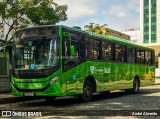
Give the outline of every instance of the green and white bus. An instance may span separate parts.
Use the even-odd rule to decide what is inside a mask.
[[[107,93],[113,90],[126,90],[127,92],[138,93],[140,86],[146,86],[154,84],[155,75],[154,56],[155,58],[154,50],[150,48],[143,47],[132,43],[126,40],[112,36],[105,36],[94,33],[84,31],[79,29],[58,25],[50,25],[48,26],[42,26],[24,29],[16,32],[14,36],[14,44],[12,47],[12,72],[11,76],[12,84],[12,91],[14,95],[21,96],[44,96],[47,100],[49,96],[50,97],[69,96],[74,96],[76,95],[80,98],[85,102],[92,100],[93,93]]]

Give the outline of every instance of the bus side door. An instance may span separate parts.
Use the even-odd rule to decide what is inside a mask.
[[[63,46],[63,72],[62,77],[64,81],[65,79],[66,83],[66,95],[73,95],[77,93],[77,71],[79,71],[75,69],[77,69],[77,66],[79,62],[79,41],[74,41],[73,39],[72,44],[73,46],[74,44],[75,50],[75,55],[71,56],[70,54],[70,50],[69,39],[64,39]]]

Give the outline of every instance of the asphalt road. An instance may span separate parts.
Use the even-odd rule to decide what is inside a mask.
[[[116,119],[123,118],[137,118],[139,119],[144,118],[144,119],[148,118],[152,118],[156,119],[160,118],[156,115],[160,115],[160,85],[152,85],[154,86],[145,87],[141,88],[139,94],[128,94],[123,91],[115,91],[110,93],[109,95],[105,96],[99,94],[95,94],[92,101],[87,103],[81,103],[77,98],[73,97],[68,97],[58,98],[54,101],[46,102],[43,98],[25,97],[17,97],[5,99],[0,99],[0,110],[11,110],[17,112],[28,112],[26,111],[35,112],[41,112],[42,117],[36,117],[39,118],[71,118],[90,118],[98,118],[96,117],[103,118],[118,118]],[[30,117],[25,117],[28,118]]]

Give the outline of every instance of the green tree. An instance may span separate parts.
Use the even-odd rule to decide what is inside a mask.
[[[0,2],[0,15],[1,19],[0,24],[1,25],[4,23],[8,25],[9,27],[9,29],[6,36],[5,37],[5,43],[8,39],[8,37],[11,32],[14,32],[20,29],[27,27],[31,25],[35,26],[40,25],[44,25],[55,24],[61,21],[63,21],[67,20],[67,16],[66,12],[68,7],[66,6],[68,5],[59,5],[52,0],[2,0],[4,1]],[[9,24],[8,20],[12,21]]]
[[[107,24],[101,25],[93,23],[91,23],[89,24],[84,26],[85,30],[90,32],[94,32],[102,35],[110,35],[110,32],[108,28],[107,29]]]
[[[94,27],[95,23],[90,23],[84,26],[85,30],[91,32],[95,32],[95,31]]]

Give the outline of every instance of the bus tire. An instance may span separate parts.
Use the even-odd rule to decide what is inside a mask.
[[[140,82],[139,82],[138,78],[135,78],[133,82],[133,88],[131,89],[127,89],[125,90],[127,93],[131,93],[134,94],[139,93]]]
[[[135,77],[133,84],[133,93],[139,93],[139,89],[140,85],[139,80],[136,78]]]
[[[92,100],[93,94],[93,86],[91,82],[92,81],[86,80],[83,86],[83,94],[79,96],[80,100],[83,102],[88,102]]]

